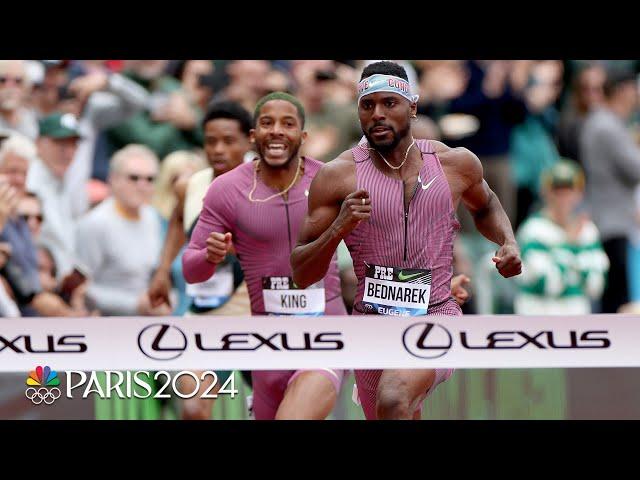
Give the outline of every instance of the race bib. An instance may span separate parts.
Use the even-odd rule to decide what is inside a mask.
[[[218,265],[215,273],[210,279],[204,282],[193,284],[187,284],[186,289],[186,294],[193,298],[194,305],[199,308],[215,309],[227,302],[233,293],[234,289],[234,283],[233,266],[230,264]]]
[[[262,281],[265,312],[274,315],[300,315],[317,316],[324,315],[325,307],[325,292],[323,280],[305,289],[301,289],[295,285],[291,277],[263,277]]]
[[[429,305],[431,281],[431,269],[419,269],[392,267],[366,264],[365,286],[362,304],[365,313],[401,316],[411,316],[426,315]]]

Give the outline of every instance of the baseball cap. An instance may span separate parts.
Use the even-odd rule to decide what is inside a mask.
[[[543,175],[543,184],[548,187],[553,188],[573,188],[584,189],[584,174],[580,166],[575,161],[563,158],[547,170]]]
[[[44,117],[39,122],[39,131],[40,136],[47,136],[55,139],[76,138],[81,137],[78,131],[78,123],[76,117],[69,113],[64,114],[59,112],[57,112]]]

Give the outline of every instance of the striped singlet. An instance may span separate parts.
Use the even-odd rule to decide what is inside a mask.
[[[204,281],[212,276],[216,266],[206,261],[206,240],[211,232],[233,233],[233,243],[248,285],[252,315],[263,315],[269,311],[265,306],[263,293],[265,277],[280,277],[284,283],[292,274],[289,257],[296,244],[299,232],[308,209],[308,192],[311,182],[324,163],[304,156],[304,174],[288,193],[288,199],[277,196],[266,202],[252,202],[248,197],[254,182],[254,163],[246,163],[214,179],[207,192],[199,219],[194,230],[188,247],[183,256],[183,269],[188,282]],[[326,308],[323,313],[330,315],[338,315],[347,313],[342,300],[337,255],[334,254],[324,282]],[[278,192],[258,180],[253,199],[265,199]]]
[[[423,162],[416,187],[406,210],[404,203],[404,185],[402,181],[388,177],[377,169],[370,157],[367,140],[363,138],[359,145],[352,150],[356,169],[357,189],[366,189],[370,195],[372,211],[369,221],[362,222],[344,239],[351,253],[358,282],[353,314],[377,313],[363,302],[367,264],[370,270],[374,265],[393,267],[393,280],[399,281],[398,275],[415,276],[431,281],[428,315],[458,316],[463,313],[451,295],[451,281],[453,266],[453,247],[456,231],[461,227],[455,215],[449,184],[434,148],[428,140],[416,140],[416,144],[422,155]],[[383,370],[354,370],[357,388],[353,394],[361,405],[367,420],[376,419],[377,390]],[[419,397],[411,408],[421,412],[422,402],[437,386],[450,378],[453,373],[453,369],[436,369],[433,383],[424,395]],[[430,275],[417,275],[421,270],[430,270]]]
[[[372,210],[370,219],[360,223],[344,240],[351,254],[358,283],[355,303],[354,314],[377,313],[363,304],[367,266],[393,267],[395,282],[404,277],[422,276],[415,271],[430,270],[431,283],[429,303],[429,310],[451,299],[450,288],[453,266],[453,245],[456,232],[460,226],[455,214],[448,182],[434,148],[428,140],[416,140],[416,145],[422,153],[423,165],[419,173],[419,180],[406,210],[404,203],[405,188],[402,181],[386,176],[376,167],[371,159],[367,142],[365,138],[352,150],[356,169],[357,189],[366,189],[370,195]],[[423,278],[428,281],[429,275],[425,274]]]
[[[206,240],[211,232],[232,232],[234,246],[247,283],[253,315],[265,315],[279,308],[300,309],[305,305],[294,301],[302,295],[281,294],[291,288],[290,282],[292,275],[290,256],[308,210],[308,192],[311,182],[324,163],[304,156],[304,174],[289,191],[286,199],[282,196],[272,196],[278,192],[258,180],[253,195],[254,200],[272,198],[265,202],[250,201],[249,196],[254,184],[255,175],[253,163],[245,163],[213,180],[206,194],[200,216],[194,230],[188,247],[183,256],[183,270],[187,281],[199,282],[211,278],[216,266],[206,261]],[[306,370],[257,370],[252,372],[253,394],[253,409],[256,420],[274,419],[287,389]],[[324,280],[324,308],[321,314],[334,315],[347,315],[342,298],[337,257],[335,253]],[[339,370],[318,369],[314,370],[327,378],[339,393],[344,372]],[[311,301],[313,286],[304,291]]]

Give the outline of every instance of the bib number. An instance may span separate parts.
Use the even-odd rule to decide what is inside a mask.
[[[186,294],[193,298],[195,307],[213,309],[219,307],[228,301],[233,293],[234,281],[233,270],[233,266],[228,264],[218,266],[213,276],[208,280],[204,282],[193,284],[187,284],[186,289]]]
[[[298,315],[317,316],[324,315],[325,307],[325,292],[323,280],[305,289],[301,289],[295,285],[291,277],[263,277],[262,282],[262,288],[265,312],[274,315]]]
[[[427,314],[429,304],[431,283],[431,269],[419,269],[392,267],[366,264],[366,271],[363,300],[364,313],[400,316],[418,316]]]

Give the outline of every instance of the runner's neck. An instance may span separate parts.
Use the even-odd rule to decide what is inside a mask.
[[[299,167],[304,169],[304,159],[301,161],[300,157],[296,157],[290,161],[286,167],[280,168],[275,168],[271,167],[262,160],[260,160],[258,168],[258,174],[260,179],[265,185],[278,191],[282,191],[291,185],[297,173],[299,162],[303,164]]]

